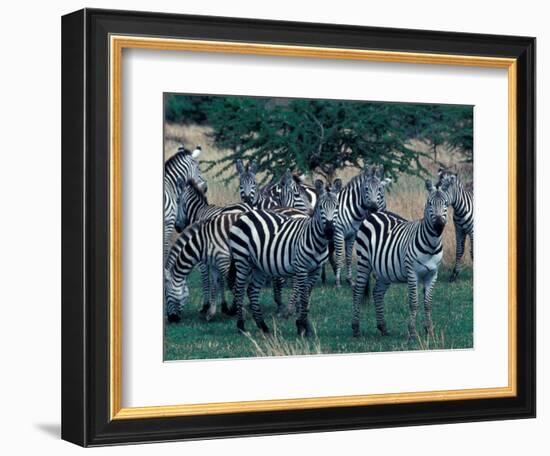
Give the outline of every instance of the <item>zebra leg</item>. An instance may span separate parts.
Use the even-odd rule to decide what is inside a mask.
[[[360,337],[360,305],[364,297],[368,287],[368,282],[371,271],[371,266],[369,261],[365,258],[359,257],[357,269],[357,276],[353,292],[352,319],[352,331],[353,337]]]
[[[473,262],[474,254],[474,235],[473,231],[469,234],[470,242],[470,255]]]
[[[235,264],[236,268],[236,272],[235,283],[233,288],[234,298],[233,305],[236,310],[237,318],[237,329],[241,332],[245,333],[245,315],[243,307],[243,302],[245,290],[251,269],[246,261],[241,261]]]
[[[377,279],[373,291],[373,298],[375,306],[377,328],[380,332],[383,337],[389,335],[385,319],[384,310],[384,297],[386,292],[390,285],[390,283]]]
[[[288,316],[288,308],[285,307],[282,301],[282,289],[284,285],[284,278],[273,278],[273,286],[274,300],[276,304],[276,312],[278,317],[282,317],[287,318]]]
[[[312,327],[308,317],[309,313],[311,292],[320,275],[320,268],[319,268],[305,276],[302,288],[301,288],[299,304],[300,308],[296,322],[299,337],[300,336],[311,337],[313,333]]]
[[[332,268],[333,273],[336,277],[337,270],[337,266],[335,258],[335,249],[334,242],[332,239],[329,243],[329,253],[328,260]],[[321,276],[321,281],[323,285],[326,284],[326,263],[324,263],[322,267]]]
[[[221,290],[223,293],[223,283],[221,280],[221,276],[217,268],[212,268],[211,278],[210,293],[210,300],[207,312],[206,313],[205,318],[207,322],[211,320],[216,314],[217,304],[218,290]]]
[[[424,282],[424,310],[425,314],[424,323],[424,328],[426,332],[429,336],[433,337],[434,333],[433,331],[432,312],[432,294],[434,285],[437,279],[437,270],[425,275]]]
[[[203,299],[203,303],[202,307],[200,311],[201,314],[206,314],[209,309],[210,305],[210,269],[208,265],[203,262],[201,262],[199,266],[200,271],[201,275],[202,285]]]
[[[460,227],[455,223],[456,252],[456,256],[455,265],[451,276],[450,277],[449,281],[453,283],[457,279],[461,269],[461,263],[464,251],[464,246],[466,235]]]
[[[257,325],[262,331],[264,333],[268,333],[270,332],[263,318],[263,315],[261,307],[259,304],[259,294],[265,281],[265,275],[256,271],[252,276],[252,279],[249,285],[248,290],[248,296],[250,303],[250,307],[255,321]]]
[[[352,266],[352,262],[353,248],[355,240],[354,237],[352,237],[345,240],[345,259],[346,265],[347,281],[349,285],[353,287],[354,283],[353,284]]]
[[[417,338],[416,324],[416,320],[418,304],[418,279],[416,273],[412,269],[407,272],[408,295],[409,307],[410,312],[408,326],[409,339],[409,343],[415,343]]]
[[[334,237],[334,248],[336,269],[335,274],[335,284],[337,288],[341,288],[341,272],[344,261],[344,245],[345,243],[344,236],[340,228],[337,228]]]

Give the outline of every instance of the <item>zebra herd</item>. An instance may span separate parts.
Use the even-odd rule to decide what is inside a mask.
[[[360,304],[368,294],[371,275],[375,278],[373,293],[377,327],[383,336],[388,334],[384,313],[384,296],[391,283],[407,282],[409,310],[408,334],[410,339],[416,339],[416,318],[420,287],[424,286],[424,329],[433,335],[431,311],[432,293],[442,258],[442,238],[448,216],[448,207],[452,206],[456,237],[456,259],[450,281],[456,280],[460,272],[466,236],[470,236],[470,253],[473,259],[473,193],[465,189],[457,173],[444,169],[439,170],[437,183],[426,180],[427,195],[423,219],[411,222],[387,210],[385,190],[391,180],[385,177],[383,166],[368,165],[345,185],[337,178],[330,186],[317,179],[314,186],[307,185],[302,178],[287,170],[280,179],[260,189],[256,179],[257,166],[253,160],[245,166],[240,159],[235,164],[239,177],[239,193],[241,201],[224,206],[210,205],[207,198],[207,183],[201,174],[197,158],[201,151],[200,147],[190,151],[182,147],[165,165],[164,211],[165,305],[168,322],[178,322],[189,295],[187,279],[192,270],[198,266],[202,277],[203,304],[201,310],[207,321],[214,317],[219,302],[224,313],[237,316],[237,330],[245,331],[245,293],[256,325],[265,333],[269,332],[259,301],[259,296],[267,280],[271,280],[278,315],[284,317],[295,314],[298,335],[311,336],[312,330],[309,314],[311,295],[327,261],[334,267],[337,288],[341,286],[342,270],[347,282],[353,286],[352,336],[360,336]],[[281,295],[286,279],[292,282],[291,301],[283,303]],[[354,244],[357,252],[357,270],[355,284],[352,277],[352,257]],[[226,302],[226,288],[231,291],[234,298],[231,307]],[[172,244],[174,231],[179,234]]]

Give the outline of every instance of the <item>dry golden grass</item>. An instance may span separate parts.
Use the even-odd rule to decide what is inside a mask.
[[[216,148],[210,136],[211,131],[209,127],[193,125],[179,125],[167,123],[165,127],[165,160],[172,156],[182,144],[188,148],[192,149],[199,144],[203,151],[199,159],[217,160],[229,151]],[[402,174],[392,186],[387,194],[388,204],[388,210],[396,213],[409,220],[416,220],[423,216],[426,194],[424,181],[420,178]],[[217,167],[207,173],[203,173],[208,182],[208,197],[211,204],[223,205],[239,201],[238,182],[234,180],[228,184],[223,183],[222,179],[234,173],[233,167],[214,179]],[[422,158],[422,163],[429,171],[435,183],[437,179],[437,171],[441,163],[446,166],[456,166],[463,182],[467,184],[472,182],[473,170],[471,164],[459,164],[453,161],[453,154],[441,147],[438,151],[438,163],[434,163],[430,158]],[[449,266],[454,265],[455,251],[455,233],[453,224],[451,220],[444,232],[444,265]],[[358,169],[350,168],[337,173],[345,183],[358,173]],[[419,152],[428,152],[428,147],[423,143],[416,141],[411,144]],[[471,262],[469,254],[469,241],[467,241],[463,264],[471,266]]]

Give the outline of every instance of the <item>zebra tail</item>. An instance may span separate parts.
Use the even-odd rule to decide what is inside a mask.
[[[368,307],[370,300],[370,277],[369,275],[364,291],[364,297],[363,302],[365,307]]]

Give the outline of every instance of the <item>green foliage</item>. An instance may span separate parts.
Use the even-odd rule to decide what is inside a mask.
[[[402,173],[424,177],[427,173],[420,160],[424,153],[414,149],[411,139],[419,139],[433,146],[435,160],[438,146],[444,144],[465,153],[472,150],[472,107],[402,103],[388,103],[330,100],[239,97],[233,96],[200,97],[172,95],[166,98],[167,115],[186,120],[198,118],[200,113],[213,129],[213,139],[216,146],[231,151],[219,161],[204,161],[206,171],[216,167],[216,177],[233,167],[235,159],[256,160],[260,172],[265,172],[266,179],[280,177],[287,168],[307,174],[319,173],[330,183],[337,175],[337,170],[346,167],[362,167],[364,163],[384,165],[387,175],[396,179]]]
[[[165,119],[171,122],[175,122],[187,124],[194,123],[202,124],[207,120],[204,108],[210,101],[213,98],[209,96],[188,96],[173,94],[167,94],[165,100]]]
[[[248,312],[246,324],[251,338],[238,334],[235,320],[218,312],[213,320],[207,323],[198,313],[202,303],[200,275],[198,271],[193,271],[189,285],[191,292],[189,305],[184,308],[182,323],[165,325],[164,351],[166,360],[269,356],[281,354],[315,354],[380,352],[410,350],[407,340],[408,297],[406,284],[392,284],[385,297],[386,318],[390,335],[383,338],[376,329],[374,306],[372,302],[361,308],[361,337],[355,339],[351,334],[351,317],[352,287],[335,288],[331,273],[329,273],[330,282],[323,287],[319,282],[313,290],[311,301],[311,320],[317,336],[307,340],[297,339],[295,321],[292,317],[287,320],[276,318],[272,290],[268,287],[261,289],[260,298],[265,320],[273,332],[277,331],[273,340],[265,340]],[[436,336],[432,339],[427,337],[422,330],[422,305],[419,309],[417,324],[420,340],[415,348],[420,350],[473,348],[473,319],[472,268],[464,268],[458,281],[452,284],[448,283],[449,269],[442,268],[434,289],[433,304],[433,318]],[[283,290],[283,299],[287,303],[291,292],[288,287]]]

